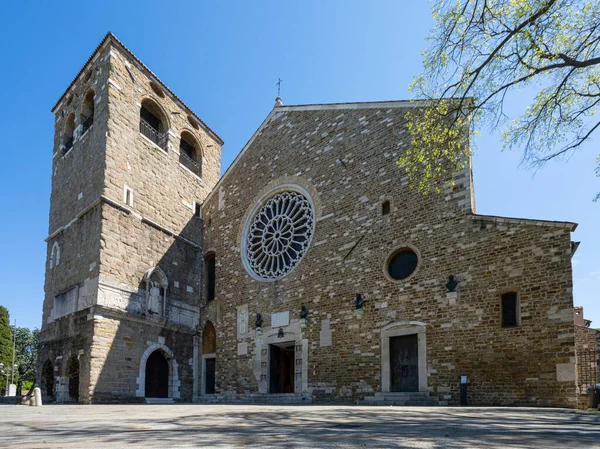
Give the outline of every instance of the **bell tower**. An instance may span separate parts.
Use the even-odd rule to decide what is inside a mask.
[[[136,402],[155,399],[150,396],[159,392],[162,400],[191,401],[197,392],[196,330],[201,296],[202,234],[201,204],[219,180],[221,139],[179,98],[113,35],[108,33],[54,107],[55,133],[52,164],[52,186],[42,330],[38,364],[43,392],[47,400],[89,402]],[[155,366],[168,366],[158,371]]]

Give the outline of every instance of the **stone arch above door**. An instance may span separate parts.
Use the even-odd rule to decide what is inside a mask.
[[[168,398],[180,398],[180,394],[179,390],[180,384],[178,373],[178,365],[172,351],[163,343],[154,343],[149,346],[142,355],[140,362],[138,378],[136,380],[138,387],[136,394],[137,397],[145,397],[146,369],[147,360],[154,351],[159,350],[163,353],[169,364],[169,377]]]

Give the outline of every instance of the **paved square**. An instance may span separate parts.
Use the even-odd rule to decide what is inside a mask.
[[[318,406],[185,405],[51,405],[40,407],[0,406],[0,448],[76,448],[201,447],[224,448],[265,447],[300,448],[345,448],[349,447],[396,448],[600,448],[600,413],[587,413],[555,409],[495,408],[444,408]]]

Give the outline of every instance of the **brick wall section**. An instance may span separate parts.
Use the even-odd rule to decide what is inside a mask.
[[[381,389],[381,329],[390,323],[416,321],[426,323],[428,390],[457,404],[459,374],[470,374],[470,403],[484,405],[534,405],[575,407],[574,351],[570,235],[569,229],[520,223],[501,223],[486,219],[473,219],[469,168],[456,176],[459,180],[454,190],[437,197],[409,188],[404,172],[394,162],[408,141],[404,120],[405,108],[285,110],[273,114],[204,205],[205,251],[216,252],[217,300],[206,305],[201,314],[201,327],[210,319],[217,328],[217,391],[222,394],[236,395],[259,391],[255,368],[257,350],[254,330],[245,341],[236,339],[236,307],[248,303],[251,329],[257,313],[262,313],[268,331],[271,313],[289,310],[292,321],[297,322],[302,303],[311,311],[302,337],[308,341],[308,390],[316,401],[353,401]],[[248,211],[266,189],[285,182],[296,183],[313,192],[318,219],[311,247],[302,261],[286,278],[272,282],[259,282],[246,273],[240,254],[241,235]],[[393,282],[384,273],[385,261],[392,251],[409,244],[420,253],[420,267],[406,282]],[[519,291],[523,326],[513,329],[500,328],[500,293],[509,290]],[[447,296],[445,286],[448,275],[458,275],[461,281],[455,305]],[[320,346],[322,320],[331,320],[332,346]],[[367,298],[362,319],[354,313],[353,299],[358,292]],[[381,217],[380,204],[383,198],[392,201],[392,215]],[[237,355],[238,343],[248,342],[248,355]],[[347,254],[360,239],[351,256]]]

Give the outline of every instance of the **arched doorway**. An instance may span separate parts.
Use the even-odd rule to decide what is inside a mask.
[[[78,402],[79,396],[79,362],[78,358],[74,357],[69,357],[67,364],[68,390],[69,397],[68,400],[71,401]]]
[[[169,364],[161,350],[155,350],[148,358],[146,362],[145,383],[145,397],[150,398],[168,398],[169,380]]]
[[[44,364],[42,372],[43,392],[46,401],[55,401],[55,389],[54,366],[50,360],[46,360]]]
[[[209,321],[205,325],[202,335],[202,343],[203,377],[202,390],[203,394],[216,394],[216,331],[213,324]]]

